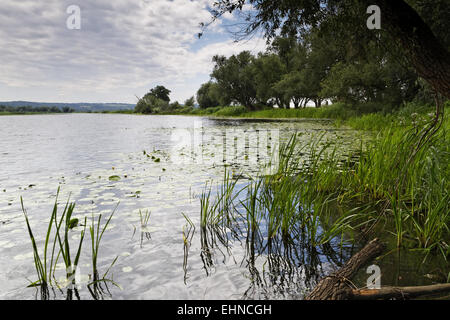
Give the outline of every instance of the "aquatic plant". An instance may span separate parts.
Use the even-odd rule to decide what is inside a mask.
[[[118,206],[118,204],[109,217],[106,221],[102,229],[100,229],[102,217],[102,214],[99,215],[97,219],[97,225],[95,222],[94,215],[92,215],[92,221],[91,225],[89,229],[91,240],[91,254],[93,281],[90,283],[94,283],[100,281],[105,281],[107,274],[118,258],[118,256],[114,259],[110,266],[105,273],[101,279],[99,276],[97,263],[101,240]]]
[[[45,237],[43,252],[43,259],[41,260],[34,235],[31,228],[29,218],[23,202],[23,198],[21,196],[21,204],[27,227],[30,239],[32,243],[35,268],[38,276],[38,281],[32,282],[30,286],[40,286],[43,299],[47,294],[48,286],[52,284],[52,281],[55,277],[55,268],[61,255],[66,269],[66,278],[71,285],[74,282],[76,269],[78,265],[85,233],[85,228],[81,231],[81,235],[77,250],[74,259],[72,259],[70,248],[70,243],[68,235],[69,230],[73,228],[73,222],[72,215],[76,204],[67,202],[59,220],[57,216],[58,208],[58,198],[60,190],[58,187],[56,198]],[[53,234],[53,242],[51,250],[51,257],[49,262],[48,259],[50,239]],[[64,221],[64,236],[61,240],[60,229]]]
[[[59,288],[68,286],[67,298],[71,299],[74,291],[79,299],[75,282],[76,274],[81,255],[87,224],[87,217],[84,218],[83,228],[80,234],[80,238],[76,247],[75,255],[72,254],[69,232],[79,224],[79,218],[72,218],[76,204],[70,202],[70,197],[67,201],[60,217],[58,217],[58,199],[61,188],[58,188],[55,201],[45,236],[43,251],[41,255],[32,229],[27,211],[24,205],[23,199],[21,196],[21,204],[33,250],[34,264],[38,278],[38,280],[30,283],[29,287],[39,287],[42,299],[49,299],[49,289],[55,285]],[[91,236],[92,248],[92,262],[94,279],[88,286],[99,281],[113,281],[106,278],[107,275],[117,258],[112,263],[102,278],[98,277],[97,261],[101,238],[106,229],[113,214],[112,213],[102,230],[99,229],[101,217],[99,215],[97,228],[93,219],[92,224],[89,228]],[[58,262],[61,257],[66,271],[64,282],[57,281],[55,276]]]

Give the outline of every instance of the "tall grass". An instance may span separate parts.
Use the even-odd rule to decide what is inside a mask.
[[[72,227],[70,223],[75,205],[68,200],[65,206],[59,221],[57,215],[58,209],[58,205],[59,187],[45,237],[43,252],[43,259],[41,260],[36,242],[26,210],[21,196],[21,204],[33,250],[34,262],[35,268],[38,276],[38,280],[32,283],[31,286],[41,286],[44,293],[48,286],[52,284],[52,279],[54,279],[55,269],[61,255],[66,269],[66,276],[69,281],[73,282],[75,278],[75,273],[78,265],[85,233],[85,227],[81,234],[80,241],[79,241],[75,257],[71,255],[69,238],[68,233]],[[53,234],[54,239],[51,250],[51,257],[49,262],[48,259],[50,240]],[[60,230],[64,222],[64,237],[61,239]],[[58,255],[55,257],[55,252]]]
[[[263,174],[265,170],[259,175],[249,181],[236,183],[240,178],[231,181],[230,175],[225,175],[221,185],[227,188],[219,188],[214,199],[212,195],[210,186],[200,199],[201,211],[201,225],[225,228],[244,228],[239,233],[270,239],[280,238],[287,239],[301,234],[307,238],[309,243],[314,246],[328,242],[343,230],[335,227],[326,232],[321,228],[322,222],[327,216],[329,206],[335,199],[335,195],[319,191],[313,172],[318,172],[320,166],[326,173],[326,166],[332,162],[337,165],[338,161],[333,160],[335,152],[328,143],[320,144],[321,138],[312,141],[306,145],[299,146],[297,136],[293,135],[287,143],[281,145],[277,157],[277,170],[271,175]],[[224,215],[220,205],[226,194],[230,200],[229,207],[233,207],[227,219],[223,219]],[[337,221],[342,228],[347,228],[348,224],[343,221]],[[298,155],[308,152],[306,161]]]
[[[33,232],[31,226],[28,214],[21,196],[21,204],[33,250],[34,264],[38,279],[30,284],[31,287],[40,287],[41,299],[48,299],[49,295],[49,288],[55,285],[59,288],[68,286],[68,294],[67,298],[71,300],[78,265],[81,257],[87,224],[87,219],[85,216],[82,230],[75,251],[71,250],[70,233],[73,228],[78,224],[78,219],[73,217],[74,210],[76,205],[68,199],[60,217],[58,217],[58,200],[60,189],[58,188],[57,194],[46,232],[45,237],[42,254],[41,255]],[[97,265],[100,242],[105,231],[113,214],[111,214],[104,227],[100,229],[101,214],[96,225],[94,219],[89,229],[91,237],[92,249],[91,262],[92,260],[94,279],[88,286],[99,281],[109,281],[106,277],[110,269],[115,262],[117,257],[113,262],[102,278],[98,278],[98,270]],[[64,284],[57,281],[55,276],[58,262],[61,257],[66,271]],[[75,286],[75,294],[77,294],[77,290]]]
[[[103,227],[100,229],[102,219],[102,215],[100,214],[97,219],[97,223],[95,223],[94,215],[92,218],[92,223],[89,229],[90,234],[91,238],[91,254],[93,277],[93,282],[95,282],[106,279],[106,277],[110,269],[114,264],[117,260],[118,256],[114,259],[110,266],[105,273],[101,279],[99,276],[98,267],[97,262],[98,264],[98,258],[101,240],[117,208],[117,205],[111,214],[107,219]]]
[[[450,253],[450,198],[449,194],[450,148],[448,141],[449,120],[447,115],[443,126],[424,148],[416,149],[422,136],[414,125],[392,127],[379,132],[373,139],[362,144],[355,154],[340,157],[336,151],[336,146],[319,137],[302,146],[294,135],[287,144],[281,146],[278,155],[278,169],[273,175],[262,175],[244,184],[236,184],[227,192],[241,195],[232,201],[239,217],[244,224],[247,233],[256,232],[271,239],[278,236],[285,238],[301,233],[307,236],[307,240],[314,246],[328,242],[339,235],[354,236],[371,232],[386,238],[392,237],[396,246],[423,250],[428,253],[439,252],[446,260]],[[210,190],[201,198],[203,226],[212,222],[216,225],[227,226],[218,205],[223,197],[223,191],[214,200]],[[228,183],[226,176],[224,184]],[[339,209],[333,208],[336,204]]]

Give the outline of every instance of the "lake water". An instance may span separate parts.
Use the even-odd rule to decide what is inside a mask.
[[[305,140],[319,133],[345,149],[357,143],[359,133],[345,129],[337,129],[327,120],[284,121],[226,120],[178,116],[146,116],[99,114],[71,114],[63,115],[0,116],[0,264],[0,299],[34,299],[37,289],[27,288],[28,282],[37,280],[33,262],[33,253],[20,203],[22,196],[36,239],[41,247],[57,191],[60,186],[59,202],[63,204],[69,199],[76,202],[75,216],[81,218],[101,215],[108,216],[119,205],[101,243],[99,262],[101,271],[105,271],[117,255],[118,259],[110,271],[120,288],[110,285],[103,298],[125,299],[300,299],[304,291],[314,285],[317,278],[345,260],[353,251],[348,249],[325,254],[306,252],[297,247],[279,247],[275,250],[261,249],[256,256],[249,254],[248,246],[242,239],[229,237],[225,244],[221,236],[210,230],[207,236],[198,229],[200,210],[199,197],[207,181],[219,182],[226,168],[235,175],[254,176],[271,159],[269,155],[295,132],[300,132]],[[80,266],[80,283],[86,282],[90,272],[90,238],[86,236]],[[183,239],[183,229],[187,233],[187,221],[183,215],[188,216],[198,228],[187,235],[193,236],[188,247]],[[139,211],[151,213],[147,228],[141,226]],[[69,233],[74,243],[80,238],[80,226]],[[80,294],[82,298],[90,299],[89,291],[81,287]],[[54,298],[63,298],[64,294],[56,290]],[[205,250],[205,238],[209,246]]]

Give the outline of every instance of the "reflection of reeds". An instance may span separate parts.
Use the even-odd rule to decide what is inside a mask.
[[[284,237],[290,236],[294,233],[307,233],[312,246],[324,243],[330,240],[348,226],[344,219],[340,220],[326,231],[321,229],[321,220],[326,217],[328,204],[336,199],[333,193],[324,193],[317,187],[315,173],[325,171],[327,166],[337,166],[338,161],[334,159],[335,151],[328,152],[330,145],[325,143],[320,145],[321,138],[312,141],[300,149],[296,148],[298,144],[297,138],[294,134],[287,143],[280,146],[278,157],[278,169],[273,175],[261,175],[238,188],[237,178],[232,181],[230,176],[226,174],[214,200],[211,195],[211,187],[205,189],[200,200],[201,208],[201,225],[225,228],[231,226],[230,222],[244,221],[246,233],[254,232],[272,238],[280,234]],[[298,156],[299,152],[308,149],[307,162],[303,162],[302,158]],[[333,183],[332,179],[325,179],[329,185]],[[240,210],[236,209],[235,201],[239,203]],[[245,190],[247,195],[243,196]],[[242,223],[238,227],[243,227]]]
[[[143,215],[141,210],[139,210],[140,219],[141,225],[142,228],[146,228],[148,224],[149,219],[151,214],[151,212],[147,209]]]
[[[147,209],[143,214],[141,210],[139,210],[140,219],[141,225],[141,237],[140,244],[142,249],[144,238],[144,237],[148,240],[152,239],[151,238],[151,235],[149,231],[148,230],[148,224],[151,214],[151,212]]]

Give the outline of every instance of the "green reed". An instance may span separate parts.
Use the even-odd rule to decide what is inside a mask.
[[[59,220],[57,216],[58,210],[58,198],[60,189],[58,189],[55,201],[45,237],[43,252],[43,259],[40,258],[39,251],[22,198],[21,199],[21,204],[33,250],[34,262],[35,268],[39,279],[29,285],[35,287],[39,286],[41,289],[41,295],[43,299],[47,299],[48,295],[48,287],[53,284],[52,279],[55,279],[55,274],[57,265],[60,257],[62,257],[66,271],[66,278],[70,286],[74,284],[76,272],[80,257],[85,233],[85,227],[81,232],[80,240],[74,257],[71,255],[70,244],[68,233],[73,227],[73,222],[72,215],[76,204],[67,202]],[[53,243],[51,249],[51,257],[48,262],[48,255],[50,254],[49,247],[53,235]],[[61,236],[60,231],[64,223],[63,237]],[[55,283],[58,287],[59,283],[55,280]],[[86,227],[86,218],[84,224]]]
[[[285,237],[301,232],[306,234],[311,245],[325,244],[338,235],[357,236],[361,233],[376,232],[375,236],[394,237],[396,246],[422,249],[429,252],[438,251],[446,258],[449,254],[450,234],[449,230],[450,216],[449,176],[450,170],[450,145],[448,141],[448,131],[449,121],[447,116],[441,129],[424,148],[415,150],[421,138],[418,128],[401,126],[389,128],[360,144],[359,148],[347,155],[339,154],[337,146],[325,140],[323,135],[302,143],[294,134],[288,142],[280,146],[278,154],[272,156],[277,162],[277,170],[269,175],[262,174],[242,186],[234,183],[227,193],[240,194],[227,205],[240,208],[238,214],[246,223],[248,232],[257,230],[270,238],[280,234]],[[223,199],[224,192],[218,192],[216,199],[212,199],[211,188],[201,198],[203,226],[210,224],[221,225],[222,221],[218,203]],[[231,182],[225,175],[223,186]],[[247,190],[246,197],[240,192]],[[261,230],[264,225],[267,229]]]
[[[99,274],[99,270],[97,265],[100,246],[101,241],[104,234],[118,206],[118,204],[109,217],[101,229],[102,215],[100,214],[97,219],[97,224],[95,221],[94,216],[92,216],[92,221],[91,225],[89,229],[91,240],[91,254],[93,277],[93,283],[100,281],[104,281],[108,273],[111,268],[115,263],[118,258],[118,256],[114,259],[110,266],[105,273],[100,279]]]
[[[86,232],[87,218],[85,217],[79,240],[75,247],[75,251],[71,249],[70,234],[72,230],[78,223],[78,219],[73,217],[76,204],[70,203],[70,199],[68,199],[59,218],[58,215],[58,201],[60,188],[58,188],[55,201],[49,221],[43,246],[43,251],[41,255],[33,232],[31,226],[28,214],[21,196],[21,204],[33,250],[34,264],[38,278],[38,280],[31,283],[29,287],[40,287],[42,298],[47,300],[48,296],[48,288],[54,284],[60,288],[60,284],[56,279],[56,270],[59,259],[62,259],[66,272],[66,278],[67,282],[71,287],[75,282],[75,276],[82,252],[83,244]],[[97,263],[99,248],[101,239],[112,216],[112,213],[101,232],[99,228],[101,216],[99,216],[97,228],[95,228],[95,222],[89,227],[93,246],[91,259],[94,269],[94,281],[98,279],[98,274]],[[72,294],[71,289],[68,290],[68,297]],[[109,270],[109,268],[103,278],[104,280]]]

